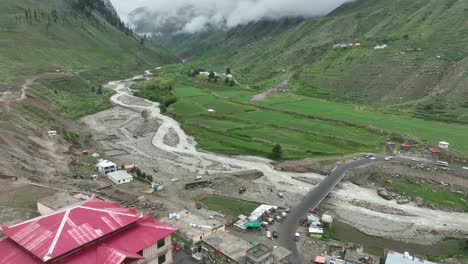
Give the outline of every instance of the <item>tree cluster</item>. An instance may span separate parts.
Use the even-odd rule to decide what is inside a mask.
[[[145,98],[151,101],[155,102],[159,102],[160,104],[161,113],[165,113],[167,108],[171,105],[177,102],[177,97],[173,93],[173,89],[172,85],[162,86],[154,83],[148,82],[150,83],[143,83],[135,88],[139,90],[134,93],[135,96]]]
[[[136,168],[135,171],[135,175],[136,177],[141,179],[147,181],[153,182],[154,180],[153,176],[144,172],[143,172],[138,168]]]
[[[88,17],[92,16],[94,11],[99,12],[106,20],[108,22],[115,27],[126,34],[129,35],[133,34],[132,29],[123,22],[120,18],[117,13],[107,7],[103,0],[75,0],[72,5],[72,8],[84,14]]]

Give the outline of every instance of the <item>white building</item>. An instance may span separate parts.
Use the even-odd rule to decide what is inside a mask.
[[[448,149],[450,144],[448,142],[442,141],[440,142],[439,143],[439,147],[443,149]]]
[[[385,49],[389,46],[386,44],[382,44],[384,45],[378,45],[373,48],[376,50],[378,50]]]
[[[418,257],[412,256],[407,252],[404,252],[403,254],[393,251],[388,251],[385,262],[385,264],[436,264],[433,262],[431,262]]]
[[[123,170],[121,170],[117,171],[111,172],[107,174],[108,178],[116,184],[121,184],[133,182],[133,176]]]
[[[115,172],[117,169],[117,165],[114,163],[110,161],[106,160],[100,160],[96,166],[97,170],[101,173],[103,174],[107,174],[111,172]]]

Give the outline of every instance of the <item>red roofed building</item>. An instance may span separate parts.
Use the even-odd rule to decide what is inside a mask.
[[[408,143],[403,143],[399,146],[403,149],[407,149],[412,148],[412,145]]]
[[[175,228],[160,222],[151,217],[140,214],[133,209],[125,208],[116,203],[94,198],[61,210],[46,216],[38,217],[10,227],[2,226],[0,229],[7,237],[0,239],[0,264],[7,263],[35,264],[40,263],[102,264],[107,263],[111,264],[122,263],[149,263],[153,264],[172,263],[172,243],[171,234],[175,232]]]

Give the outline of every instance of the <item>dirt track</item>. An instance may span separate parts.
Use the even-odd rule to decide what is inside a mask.
[[[252,181],[252,186],[266,186],[258,191],[247,192],[244,197],[253,200],[294,205],[309,190],[315,186],[311,183],[321,180],[324,176],[312,173],[289,173],[276,171],[267,159],[256,157],[229,157],[197,150],[195,140],[185,134],[178,123],[171,118],[161,114],[157,103],[133,97],[129,88],[131,80],[108,83],[117,92],[111,99],[116,106],[112,109],[84,118],[83,121],[96,131],[95,137],[112,136],[113,140],[102,140],[102,144],[110,148],[125,148],[129,154],[118,158],[127,163],[136,163],[148,170],[158,169],[157,177],[165,182],[169,188],[165,198],[175,203],[174,208],[186,207],[188,194],[180,192],[180,186],[171,182],[170,178],[190,179],[198,175],[209,178],[223,173],[251,169],[261,170],[265,176]],[[468,236],[468,214],[462,213],[435,211],[425,208],[419,208],[413,204],[400,205],[381,199],[374,190],[357,186],[351,183],[343,183],[331,196],[326,206],[342,220],[372,235],[396,238],[403,240],[430,243],[441,238],[442,234],[451,234],[459,236]],[[149,111],[152,120],[157,120],[158,124],[150,125],[140,116],[143,110]],[[287,197],[282,201],[278,200],[275,192],[267,192],[274,189],[284,191]],[[226,195],[237,195],[236,185],[229,188],[222,188]],[[144,127],[146,133],[139,136],[131,132],[133,127]],[[391,208],[388,213],[374,208]],[[420,234],[425,232],[426,235],[421,239]],[[397,216],[394,211],[403,212]],[[437,230],[429,234],[428,230]]]

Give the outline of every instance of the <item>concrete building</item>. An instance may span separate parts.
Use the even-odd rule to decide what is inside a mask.
[[[272,249],[263,244],[259,244],[246,251],[246,264],[289,264],[290,262],[291,251],[288,250],[282,247],[278,247],[274,249]]]
[[[404,252],[403,254],[393,251],[388,251],[386,255],[386,257],[385,264],[436,264],[435,262],[431,262],[418,257],[412,256],[407,252]]]
[[[246,260],[246,251],[254,246],[246,241],[228,233],[222,232],[218,232],[209,236],[203,240],[197,245],[195,247],[196,252],[193,255],[194,258],[201,261],[203,263],[215,263],[222,264],[226,263],[235,264],[244,264]]]
[[[173,262],[171,234],[175,232],[176,228],[160,222],[152,217],[138,213],[133,209],[123,208],[119,203],[100,200],[93,197],[91,199],[63,209],[46,216],[42,216],[13,226],[0,226],[0,230],[6,237],[0,239],[0,263],[42,264],[46,263],[89,264],[113,264],[117,263],[136,264],[169,264]]]
[[[97,169],[100,173],[105,174],[116,171],[117,169],[117,165],[114,163],[110,161],[106,160],[100,160],[96,166]]]
[[[161,219],[161,221],[175,227],[178,229],[177,233],[185,240],[190,242],[195,245],[197,243],[202,239],[206,238],[215,233],[225,231],[225,222],[223,214],[214,213],[203,208],[199,210],[198,209],[196,215],[186,210],[183,210],[177,213],[168,216]]]
[[[244,240],[228,233],[222,232],[217,232],[200,241],[194,248],[194,252],[192,256],[196,259],[201,261],[201,263],[233,264],[292,264],[290,261],[291,252],[283,247],[278,247],[273,250],[263,244],[258,244],[255,246]]]
[[[39,213],[43,216],[51,214],[56,211],[60,209],[77,203],[81,201],[80,199],[74,197],[67,193],[58,193],[51,196],[46,197],[42,199],[37,200],[37,209]]]
[[[258,244],[247,251],[246,258],[246,264],[274,264],[274,262],[273,251],[268,247],[262,244]]]
[[[116,171],[108,173],[107,174],[108,178],[113,182],[116,184],[121,184],[133,182],[133,176],[128,173],[127,171],[123,170],[118,170],[120,171]]]

